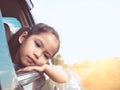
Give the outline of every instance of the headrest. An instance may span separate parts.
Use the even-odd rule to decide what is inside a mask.
[[[8,42],[11,36],[10,28],[9,28],[8,24],[4,23],[4,24],[6,35],[7,40]]]

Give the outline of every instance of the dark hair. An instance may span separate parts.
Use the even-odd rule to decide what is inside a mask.
[[[36,25],[31,28],[25,27],[24,27],[19,30],[17,30],[19,31],[15,33],[10,39],[8,43],[9,49],[11,56],[12,60],[14,60],[16,54],[18,49],[19,49],[20,45],[19,41],[18,40],[19,36],[25,31],[29,32],[28,33],[28,37],[34,34],[47,33],[52,33],[58,40],[60,44],[60,39],[58,34],[53,27],[47,25],[43,23],[40,23]],[[58,49],[56,52],[56,54],[59,49],[60,45],[59,44]]]

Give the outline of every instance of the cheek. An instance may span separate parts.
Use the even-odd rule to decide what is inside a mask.
[[[41,66],[47,63],[47,61],[43,60],[37,60],[36,63],[37,65]]]
[[[30,51],[34,51],[31,49],[35,49],[34,48],[32,44],[24,44],[21,46],[20,53],[22,54],[33,53]]]

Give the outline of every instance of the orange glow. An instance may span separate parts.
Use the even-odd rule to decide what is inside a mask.
[[[81,78],[80,83],[83,88],[84,86],[84,89],[82,90],[120,90],[120,57],[117,57],[113,58],[109,58],[102,60],[98,60],[94,62],[90,62],[86,61],[81,63],[75,64],[72,66],[72,70],[78,74],[79,74],[79,75]]]

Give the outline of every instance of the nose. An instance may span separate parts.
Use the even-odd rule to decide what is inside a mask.
[[[35,51],[34,54],[35,58],[38,59],[40,58],[38,57],[40,57],[42,53],[39,51]]]

